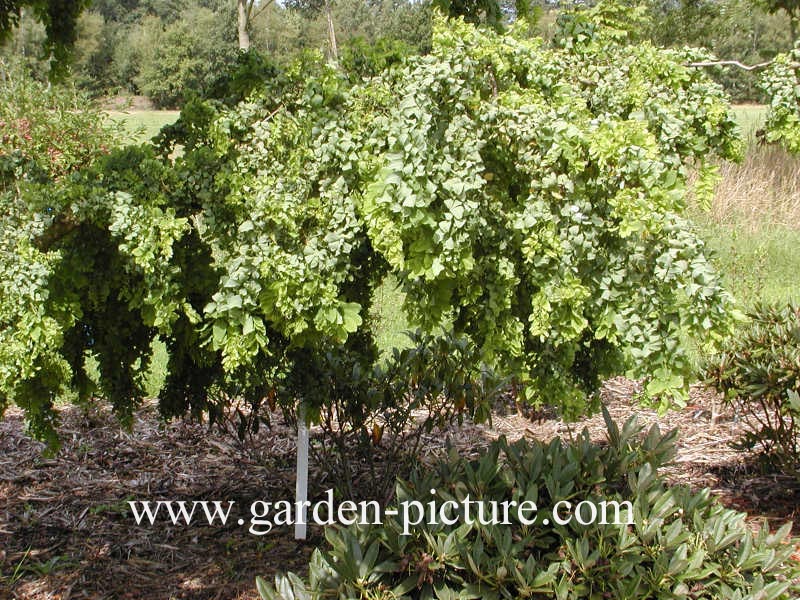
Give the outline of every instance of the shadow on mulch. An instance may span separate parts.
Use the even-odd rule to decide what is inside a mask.
[[[235,440],[195,423],[160,424],[152,406],[138,412],[133,432],[128,435],[106,414],[91,424],[75,407],[61,410],[63,447],[55,459],[42,458],[42,446],[24,436],[21,416],[12,409],[0,429],[0,598],[39,599],[244,599],[259,598],[254,589],[254,577],[289,569],[304,571],[313,547],[321,541],[321,532],[312,530],[312,538],[299,544],[287,528],[276,528],[261,537],[249,533],[251,502],[294,498],[294,447],[290,436],[280,436],[263,450],[270,460],[260,462],[244,455]],[[154,526],[146,521],[138,526],[128,504],[129,500],[208,500],[234,504],[226,525],[208,526],[206,519],[195,518],[190,526],[167,525],[161,515]]]
[[[788,521],[793,521],[793,535],[800,536],[800,481],[793,477],[773,472],[756,457],[747,455],[736,460],[732,460],[711,466],[702,473],[705,477],[713,477],[716,481],[716,485],[712,487],[712,491],[727,507],[746,512],[753,517],[762,518],[766,517],[772,525],[778,526]]]
[[[0,426],[0,598],[33,600],[128,599],[257,600],[254,581],[257,574],[269,579],[278,571],[306,572],[311,551],[322,542],[322,529],[311,527],[306,542],[295,542],[290,526],[276,526],[262,537],[249,532],[251,503],[257,500],[273,501],[294,499],[295,447],[293,431],[278,419],[243,446],[232,436],[209,430],[206,425],[187,422],[161,423],[154,402],[137,411],[132,432],[124,432],[106,410],[87,415],[76,407],[62,408],[60,434],[64,445],[56,458],[43,458],[41,445],[25,437],[21,411],[10,408]],[[663,431],[676,427],[680,430],[676,460],[665,472],[670,482],[710,488],[727,506],[749,512],[754,526],[758,516],[766,516],[775,527],[799,514],[800,494],[798,483],[763,475],[729,445],[742,432],[732,416],[719,412],[715,396],[699,388],[692,391],[692,403],[687,409],[662,416],[635,403],[636,383],[621,379],[607,381],[602,398],[611,415],[620,423],[635,413],[643,425],[658,424]],[[585,427],[595,441],[604,440],[605,426],[600,415],[569,425],[544,412],[531,419],[513,409],[495,414],[491,426],[468,424],[424,437],[422,464],[432,461],[450,446],[463,455],[473,455],[501,434],[512,440],[524,436],[548,440],[557,435],[567,439]],[[128,501],[171,500],[235,502],[226,525],[208,526],[204,515],[189,526],[167,525],[162,514],[155,525],[135,522]],[[326,473],[312,466],[311,489],[318,500],[331,483]]]

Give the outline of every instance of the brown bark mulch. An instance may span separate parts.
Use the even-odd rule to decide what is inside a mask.
[[[62,449],[53,459],[42,456],[42,445],[26,437],[21,411],[11,408],[0,423],[0,599],[51,600],[195,599],[200,600],[255,600],[254,576],[270,577],[278,570],[306,571],[309,554],[321,541],[321,531],[311,528],[309,541],[296,542],[290,527],[277,527],[262,537],[248,533],[250,504],[255,500],[292,500],[294,495],[295,444],[292,430],[279,421],[244,443],[199,423],[159,421],[154,402],[137,411],[131,433],[124,431],[107,411],[86,412],[73,406],[60,409]],[[715,395],[701,388],[693,389],[690,407],[662,416],[636,403],[636,383],[616,378],[606,383],[602,397],[612,416],[621,424],[634,412],[646,426],[656,422],[663,431],[679,428],[678,455],[666,473],[671,482],[711,488],[726,506],[749,512],[754,524],[765,518],[775,527],[800,515],[800,485],[788,478],[768,474],[729,445],[742,433],[736,415],[720,410]],[[605,439],[605,426],[600,415],[569,425],[547,414],[524,416],[512,409],[494,415],[491,425],[466,425],[427,437],[423,451],[434,457],[447,443],[468,455],[498,436],[550,439],[557,435],[567,439],[586,427],[594,440]],[[135,524],[128,500],[234,500],[232,517],[225,526],[202,524],[198,519],[190,526]],[[324,474],[312,471],[312,480],[324,481]]]

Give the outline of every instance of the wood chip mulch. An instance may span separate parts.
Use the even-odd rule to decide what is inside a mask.
[[[295,542],[291,528],[278,526],[262,537],[249,534],[249,505],[255,500],[294,499],[295,442],[292,430],[276,418],[272,429],[263,429],[246,444],[197,422],[162,423],[152,402],[137,411],[132,431],[123,431],[106,409],[89,413],[73,406],[60,409],[62,449],[54,459],[42,456],[42,445],[25,436],[21,411],[11,408],[0,423],[0,599],[49,600],[179,600],[257,600],[254,582],[256,574],[270,578],[277,570],[306,572],[309,554],[322,541],[320,529],[312,527],[307,541]],[[766,517],[774,528],[788,520],[800,521],[800,485],[791,479],[767,474],[730,445],[743,430],[735,415],[722,411],[715,394],[701,388],[693,389],[690,407],[661,416],[636,402],[637,383],[615,378],[606,383],[601,398],[620,425],[634,412],[645,426],[656,422],[663,432],[676,427],[680,431],[677,457],[665,472],[671,482],[709,488],[726,505],[749,513],[754,526]],[[512,409],[495,414],[490,425],[468,424],[428,436],[423,445],[428,458],[439,455],[447,444],[464,454],[471,454],[501,434],[513,439],[523,436],[548,440],[557,435],[567,439],[586,427],[596,441],[605,439],[605,426],[600,415],[569,425],[546,414],[523,416]],[[233,517],[225,526],[202,524],[196,519],[191,526],[135,524],[128,500],[234,500]],[[324,473],[312,472],[312,483],[325,481]]]

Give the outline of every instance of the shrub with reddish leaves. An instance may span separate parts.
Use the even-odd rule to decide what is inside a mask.
[[[0,189],[18,178],[57,180],[72,172],[88,165],[123,139],[120,127],[102,112],[92,107],[88,99],[71,88],[48,85],[34,80],[19,66],[0,61],[0,97],[4,98],[0,106]]]

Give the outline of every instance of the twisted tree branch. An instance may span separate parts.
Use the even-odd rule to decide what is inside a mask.
[[[770,66],[774,61],[772,60],[751,65],[747,65],[735,60],[719,60],[717,61],[709,61],[688,63],[684,66],[693,67],[730,66],[734,66],[747,71],[751,71]],[[789,66],[796,69],[800,67],[800,63],[789,63]]]

